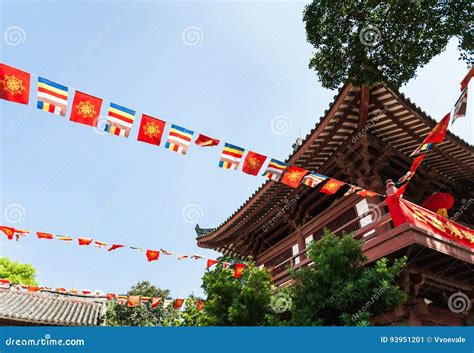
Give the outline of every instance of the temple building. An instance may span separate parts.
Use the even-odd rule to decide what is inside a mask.
[[[88,295],[50,290],[32,291],[22,289],[21,286],[6,284],[0,284],[0,326],[94,326],[105,325],[106,317],[106,301],[105,296]]]
[[[368,259],[368,265],[383,257],[391,259],[407,256],[407,264],[398,282],[408,295],[408,301],[394,310],[375,318],[375,323],[385,325],[473,325],[474,315],[469,310],[458,312],[449,307],[449,297],[458,292],[472,300],[474,296],[474,147],[448,131],[443,143],[434,145],[406,189],[403,200],[409,200],[417,222],[395,220],[384,196],[362,197],[356,194],[346,195],[347,185],[331,196],[320,192],[324,182],[313,188],[303,185],[295,189],[279,182],[268,180],[233,214],[218,227],[210,229],[196,228],[198,246],[213,249],[236,258],[245,258],[251,254],[258,264],[272,269],[274,283],[278,286],[292,285],[288,273],[288,266],[295,268],[312,265],[306,255],[306,247],[310,242],[319,240],[325,227],[338,234],[351,233],[363,242],[362,248]],[[413,160],[410,156],[437,123],[401,93],[381,83],[372,87],[356,87],[346,83],[341,89],[325,114],[306,137],[294,146],[287,163],[386,195],[393,195],[397,191],[391,180],[397,180],[409,170]],[[447,219],[421,208],[429,196],[437,193],[446,193],[453,196],[454,204],[448,211]],[[433,224],[444,231],[429,226]]]

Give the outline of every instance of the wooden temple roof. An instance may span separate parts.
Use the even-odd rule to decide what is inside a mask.
[[[370,88],[347,85],[343,86],[325,114],[297,148],[290,155],[285,162],[385,194],[384,181],[389,178],[396,180],[408,171],[412,159],[408,156],[418,146],[437,123],[401,93],[381,83]],[[237,255],[233,242],[260,226],[264,220],[268,220],[282,202],[287,202],[289,196],[309,188],[301,184],[297,191],[281,183],[268,180],[256,190],[237,211],[216,228],[206,229],[196,227],[198,246],[212,248],[230,255]],[[437,190],[449,187],[448,191],[455,190],[466,193],[462,196],[474,195],[474,147],[448,131],[444,142],[434,146],[425,159],[421,169],[430,175],[436,175],[439,183],[435,186]],[[368,160],[355,171],[346,168],[353,157],[352,152],[365,156]],[[370,160],[369,151],[372,147],[384,152],[375,160]],[[377,170],[378,180],[363,177],[370,173],[369,169]],[[359,146],[360,150],[355,151],[359,139],[369,138],[365,145]],[[416,192],[408,187],[407,197]]]

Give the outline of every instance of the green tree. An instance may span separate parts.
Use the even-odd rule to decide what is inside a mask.
[[[0,260],[0,278],[9,280],[13,283],[17,284],[30,285],[34,286],[38,284],[35,277],[36,269],[32,265],[28,264],[22,264],[18,262],[13,261],[6,257],[2,257]]]
[[[151,302],[130,308],[126,305],[120,305],[115,301],[111,301],[107,303],[107,325],[114,326],[174,326],[179,323],[179,313],[171,305],[165,308],[161,305],[151,309]],[[167,298],[170,294],[169,290],[160,289],[146,281],[141,281],[134,286],[127,292],[127,296],[134,295],[149,297],[156,297]]]
[[[344,0],[315,0],[305,7],[303,20],[305,23],[308,41],[316,49],[309,66],[317,71],[318,76],[323,86],[330,89],[334,89],[347,80],[356,85],[385,82],[398,87],[415,77],[417,69],[425,65],[435,56],[442,52],[451,38],[457,37],[459,42],[460,58],[473,65],[473,35],[472,26],[474,15],[472,2],[459,0],[446,1],[432,0],[423,1],[419,0],[386,1],[374,0],[364,1]]]
[[[257,268],[250,258],[247,262],[247,266],[239,279],[233,278],[233,269],[225,268],[222,262],[218,263],[214,270],[207,271],[203,277],[203,283],[202,287],[207,297],[204,307],[202,320],[202,324],[208,326],[260,326],[269,324],[273,313],[270,305],[272,293],[272,287],[271,276],[266,270]]]
[[[361,242],[354,239],[350,234],[339,237],[326,230],[320,241],[314,242],[309,246],[308,255],[313,262],[314,266],[291,271],[291,277],[295,281],[292,287],[292,304],[291,311],[293,324],[309,326],[316,325],[369,325],[371,316],[382,313],[393,308],[406,299],[406,294],[399,287],[395,281],[401,270],[405,266],[406,258],[398,259],[390,266],[387,259],[378,260],[372,267],[366,264],[367,259],[361,249]]]
[[[204,302],[201,299],[193,295],[191,295],[186,299],[185,304],[185,308],[181,312],[181,320],[182,318],[181,325],[184,326],[202,326],[202,319],[204,314],[203,311],[198,310],[198,301]]]

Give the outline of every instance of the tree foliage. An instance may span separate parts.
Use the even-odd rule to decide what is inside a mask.
[[[205,273],[202,287],[207,297],[204,307],[203,317],[201,323],[208,326],[260,326],[269,324],[273,313],[270,306],[272,291],[271,275],[266,270],[257,268],[250,258],[247,265],[239,279],[233,278],[233,270],[225,267],[222,262],[218,263],[214,269]]]
[[[459,42],[460,58],[472,65],[473,61],[473,37],[472,24],[474,19],[473,4],[468,1],[410,0],[394,1],[314,0],[305,8],[303,21],[305,22],[308,42],[314,46],[315,52],[310,62],[310,68],[315,69],[323,86],[330,89],[336,89],[341,82],[349,81],[356,85],[386,82],[397,88],[415,77],[417,68],[424,66],[435,56],[442,52],[451,38],[457,37]]]
[[[151,309],[151,303],[143,304],[130,308],[126,305],[120,305],[115,301],[111,301],[107,303],[107,325],[114,326],[174,326],[179,325],[179,313],[171,305],[165,308],[161,305]],[[141,281],[134,286],[127,292],[127,296],[134,295],[149,297],[156,297],[167,298],[169,295],[169,290],[160,289],[146,281]]]
[[[181,326],[202,326],[202,320],[204,315],[203,311],[199,311],[197,305],[199,300],[203,300],[193,295],[191,295],[186,299],[185,304],[185,308],[181,312]]]
[[[356,240],[350,235],[339,237],[326,230],[321,240],[316,242],[312,242],[308,251],[309,258],[314,262],[313,266],[290,272],[295,284],[291,287],[292,295],[292,304],[291,311],[293,325],[368,325],[370,318],[393,308],[406,299],[406,295],[399,287],[395,281],[406,261],[405,257],[397,260],[390,266],[387,259],[382,259],[376,262],[374,266],[368,266],[360,246],[361,242]]]
[[[13,261],[5,256],[0,259],[0,278],[7,279],[16,284],[31,285],[35,286],[37,283],[35,276],[36,270],[32,265],[28,264],[22,264],[18,262]]]

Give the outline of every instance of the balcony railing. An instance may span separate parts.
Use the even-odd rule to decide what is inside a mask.
[[[374,206],[366,212],[354,218],[335,229],[330,229],[334,234],[341,235],[348,230],[356,229],[352,233],[355,239],[360,239],[365,243],[374,238],[377,234],[380,228],[385,226],[384,232],[392,228],[390,223],[391,219],[390,213],[385,211],[386,202],[384,201]],[[272,274],[275,285],[280,286],[290,283],[289,273],[289,269],[296,269],[307,266],[311,266],[312,264],[311,260],[306,255],[307,250],[306,248],[296,254],[284,260],[272,267]],[[370,216],[374,217],[374,210],[377,210],[377,216],[370,224],[360,227],[360,221],[366,217]],[[322,230],[328,226],[331,222],[329,222],[314,231],[313,234],[322,234]],[[318,239],[314,239],[316,242]]]

